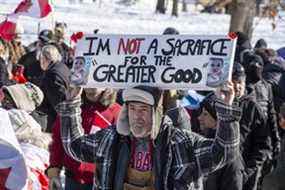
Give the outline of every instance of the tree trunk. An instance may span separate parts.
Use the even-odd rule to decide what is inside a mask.
[[[246,33],[249,37],[251,39],[253,31],[253,24],[255,13],[256,1],[254,0],[233,0],[232,5],[231,13],[230,32],[236,32],[238,31]]]
[[[182,9],[183,12],[187,12],[187,4],[185,0],[183,0],[183,4]]]
[[[172,16],[174,16],[178,17],[178,0],[173,0],[172,14]]]
[[[156,12],[164,14],[166,13],[165,2],[165,0],[158,0],[157,3],[156,8]]]

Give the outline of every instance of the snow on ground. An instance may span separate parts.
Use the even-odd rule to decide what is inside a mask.
[[[53,14],[41,20],[27,17],[21,17],[19,23],[25,28],[25,35],[23,35],[24,45],[36,40],[38,29],[51,28],[55,21],[65,21],[68,25],[68,34],[79,31],[83,31],[87,33],[92,33],[94,29],[99,29],[100,33],[131,34],[161,34],[166,27],[171,26],[176,28],[183,34],[227,34],[229,27],[230,17],[226,15],[199,13],[195,10],[194,6],[189,6],[189,12],[180,14],[179,18],[171,17],[169,12],[165,15],[155,14],[155,10],[156,0],[137,0],[138,3],[127,6],[121,3],[122,0],[98,0],[94,3],[90,0],[85,0],[83,4],[75,3],[70,5],[67,0],[51,0],[54,8]],[[253,36],[253,43],[261,37],[268,41],[270,47],[276,49],[285,46],[285,20],[278,19],[277,27],[273,32],[270,19],[256,19],[256,24]],[[17,5],[22,0],[0,0],[0,20],[6,18],[2,15],[13,11]],[[281,15],[285,17],[284,11]],[[169,5],[169,11],[171,9]]]

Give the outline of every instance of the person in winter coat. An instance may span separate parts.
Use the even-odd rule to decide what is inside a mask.
[[[27,80],[24,75],[24,66],[22,65],[14,64],[12,70],[12,75],[13,75],[12,79],[18,83],[23,84],[21,83],[26,83],[27,81]]]
[[[36,108],[39,107],[42,102],[44,98],[43,92],[40,89],[40,88],[33,84],[28,82],[29,83],[21,84],[16,84],[2,87],[3,97],[1,101],[1,105],[3,109],[9,110],[9,114],[11,117],[11,119],[13,126],[18,126],[22,128],[18,130],[21,131],[19,132],[24,131],[23,129],[28,127],[31,125],[37,127],[30,127],[33,129],[43,127],[37,121],[37,119],[34,114]],[[16,132],[18,128],[14,128]],[[10,110],[14,110],[15,111],[10,111]]]
[[[9,77],[9,73],[7,67],[7,66],[4,60],[0,57],[0,88],[5,85],[15,84],[16,82],[12,80],[11,81]]]
[[[50,178],[50,186],[54,186],[58,187],[58,189],[62,188],[59,175],[62,168],[64,166],[65,174],[65,189],[68,190],[79,190],[77,189],[91,190],[93,185],[93,180],[95,168],[96,167],[93,163],[89,163],[79,162],[75,160],[66,154],[63,147],[60,136],[60,122],[58,118],[52,130],[52,134],[53,140],[50,146],[50,165],[46,172],[47,176]],[[94,133],[102,128],[106,128],[110,124],[114,125],[116,123],[121,106],[117,103],[114,103],[115,99],[115,92],[111,89],[103,89],[95,88],[93,89],[84,89],[83,98],[83,104],[81,107],[82,126],[85,134],[90,134]]]
[[[277,53],[272,49],[268,49],[260,48],[262,49],[258,49],[254,52],[260,56],[261,56],[264,63],[264,67],[263,69],[262,76],[266,81],[272,85],[274,100],[275,109],[278,113],[281,105],[285,102],[285,87],[284,89],[285,81],[285,74],[284,76],[285,70],[285,61],[277,56]]]
[[[265,177],[263,185],[263,189],[266,190],[281,190],[285,189],[285,183],[284,179],[285,173],[285,140],[283,137],[282,142],[281,148],[281,153],[278,157],[278,163],[276,168],[272,173]],[[285,105],[284,103],[280,106],[279,119],[279,126],[283,132],[285,129]]]
[[[51,132],[52,127],[54,124],[57,114],[55,110],[55,106],[59,103],[66,99],[66,95],[70,82],[69,78],[70,76],[70,72],[67,66],[62,63],[62,57],[58,50],[56,46],[52,45],[47,45],[42,48],[40,55],[40,64],[41,68],[44,72],[44,77],[42,78],[41,87],[45,96],[43,102],[38,110],[46,114],[47,116],[47,125],[45,130],[48,132]]]
[[[7,44],[5,41],[0,38],[0,88],[4,85],[15,84],[13,83],[16,83],[9,79],[11,79],[11,74],[8,69],[8,59],[9,55],[8,51]]]
[[[264,115],[265,123],[268,127],[270,129],[269,134],[270,134],[269,138],[270,142],[270,151],[265,162],[263,167],[262,176],[260,179],[259,186],[262,186],[262,181],[263,177],[272,171],[276,162],[276,158],[280,151],[280,142],[281,142],[278,130],[277,114],[276,113],[273,98],[273,93],[271,84],[265,81],[262,76],[264,64],[262,57],[254,53],[248,53],[244,58],[243,64],[245,68],[246,76],[246,81],[247,87],[250,91],[254,91],[254,97],[256,101],[262,109]]]
[[[254,91],[246,92],[246,75],[245,70],[241,64],[237,62],[235,62],[233,67],[232,80],[234,84],[236,97],[233,104],[239,105],[242,110],[242,116],[240,122],[240,134],[241,138],[240,143],[240,156],[232,162],[226,165],[221,169],[208,176],[205,182],[205,190],[222,190],[226,189],[237,190],[246,190],[257,189],[258,180],[261,174],[261,170],[264,162],[265,161],[270,150],[269,141],[269,127],[265,123],[261,107],[257,104],[253,95]],[[209,122],[205,122],[205,116],[203,115],[199,116],[200,125],[208,128],[213,125],[215,116],[215,111],[213,108],[214,103],[212,103],[215,99],[211,97],[205,99],[201,105],[207,111],[208,115],[212,116],[212,119],[206,118]],[[214,129],[208,129],[207,137],[213,138],[215,134],[210,130]]]
[[[32,113],[42,102],[44,98],[44,95],[40,88],[35,85],[31,83],[28,82],[24,84],[16,84],[7,86],[3,86],[2,90],[4,94],[4,98],[1,103],[3,108],[8,109],[15,108],[19,109],[24,110],[29,113]]]
[[[21,37],[20,36],[19,31],[16,31],[16,35],[14,39],[7,44],[9,49],[9,61],[10,61],[12,65],[17,64],[21,57],[26,54],[26,50],[21,41]]]
[[[244,168],[241,155],[239,153],[239,156],[231,162],[227,164],[222,168],[208,175],[204,181],[204,190],[242,190],[243,186],[243,174]],[[201,105],[202,111],[198,118],[203,132],[204,136],[208,138],[213,138],[215,137],[217,122],[217,118],[216,113],[214,107],[214,103],[211,97],[206,97],[208,98],[204,99]]]
[[[62,55],[63,63],[65,63],[68,67],[70,70],[72,67],[73,60],[72,57],[72,51],[73,51],[64,41],[64,39],[67,27],[66,23],[60,22],[56,22],[54,30],[54,40],[59,50],[61,55]]]
[[[46,189],[48,182],[48,178],[43,175],[46,168],[48,162],[46,162],[48,155],[47,149],[49,144],[51,140],[50,134],[43,133],[41,130],[42,129],[38,122],[33,118],[31,113],[40,105],[43,99],[43,93],[38,87],[31,83],[26,83],[24,84],[17,84],[3,87],[4,97],[2,101],[2,108],[6,109],[8,113],[12,126],[18,141],[24,154],[25,162],[25,166],[28,171],[27,185],[27,189]],[[20,173],[16,173],[12,174],[15,176],[19,175],[18,178],[25,177]],[[18,188],[14,188],[10,187],[13,189],[20,189]],[[18,184],[18,181],[15,183]]]
[[[213,140],[204,138],[187,130],[183,130],[180,126],[190,126],[189,116],[184,109],[180,108],[177,122],[173,122],[171,114],[161,118],[162,111],[159,102],[161,95],[160,89],[148,86],[138,86],[126,89],[123,92],[124,105],[122,106],[116,126],[112,126],[101,130],[94,134],[84,135],[82,130],[80,102],[80,93],[76,90],[69,94],[67,100],[57,105],[57,110],[60,116],[61,126],[61,139],[66,153],[75,159],[96,164],[96,170],[94,180],[93,189],[111,189],[115,190],[120,189],[130,190],[135,189],[155,189],[159,190],[168,189],[201,189],[202,187],[198,185],[201,180],[203,175],[212,171],[235,159],[238,154],[239,144],[239,127],[238,123],[241,113],[239,108],[235,107],[232,103],[234,96],[234,91],[231,83],[227,83],[228,90],[227,93],[222,92],[220,88],[217,92],[218,100],[215,106],[217,111],[219,125],[216,138]]]
[[[259,179],[261,175],[261,171],[264,163],[270,153],[271,149],[270,144],[270,128],[266,123],[266,119],[264,115],[261,107],[256,101],[255,95],[255,91],[251,91],[251,89],[246,89],[246,75],[245,70],[240,63],[235,63],[232,76],[232,80],[234,84],[235,90],[236,95],[235,102],[242,110],[242,116],[240,122],[240,130],[241,136],[240,145],[241,153],[243,160],[244,164],[243,183],[243,190],[253,190],[257,189],[257,184]]]
[[[39,33],[38,40],[36,43],[36,49],[23,55],[17,63],[24,66],[24,75],[25,77],[28,81],[33,83],[38,86],[41,86],[41,81],[43,77],[44,71],[41,69],[40,64],[39,56],[42,48],[43,46],[48,44],[52,42],[53,34],[51,30],[44,29],[46,30],[43,30]]]

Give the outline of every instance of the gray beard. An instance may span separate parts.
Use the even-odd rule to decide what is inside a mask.
[[[142,128],[144,129],[138,129],[141,127],[134,127],[130,126],[130,130],[132,134],[135,138],[141,138],[139,139],[144,138],[148,138],[146,137],[150,136],[150,132],[147,132],[146,129]]]

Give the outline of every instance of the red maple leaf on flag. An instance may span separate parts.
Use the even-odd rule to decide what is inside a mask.
[[[11,41],[15,36],[16,24],[7,20],[6,20],[1,23],[0,24],[0,38],[1,38],[7,41]]]
[[[11,170],[11,167],[7,168],[4,168],[0,169],[0,189],[6,190],[5,183],[6,185],[6,181],[8,177]]]

